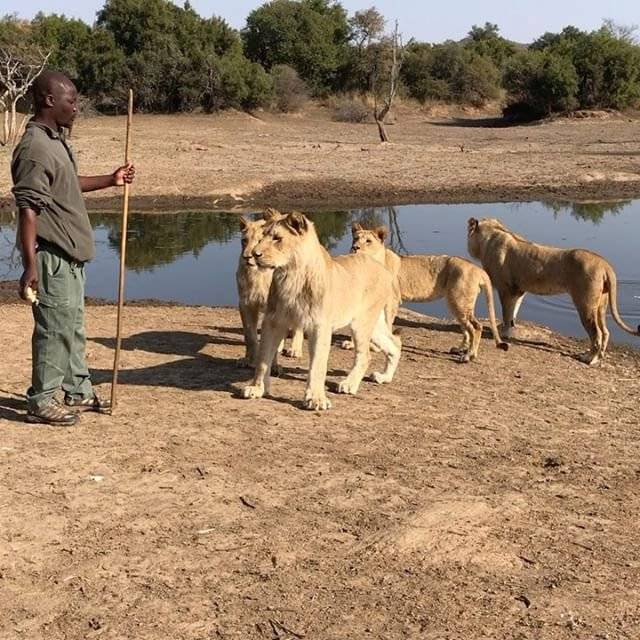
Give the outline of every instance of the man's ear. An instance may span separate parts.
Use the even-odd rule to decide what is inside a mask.
[[[355,222],[353,223],[352,224],[352,235],[354,235],[358,232],[363,230],[362,224]]]
[[[281,219],[284,216],[281,212],[274,208],[268,208],[264,210],[263,215],[263,220],[270,222]]]
[[[374,231],[375,235],[379,238],[383,245],[385,241],[388,234],[388,230],[387,230],[386,226],[382,225],[374,229]]]
[[[468,236],[470,236],[477,231],[479,225],[479,221],[472,217],[470,218],[469,218],[467,223],[468,231]]]
[[[284,222],[289,228],[292,232],[298,235],[302,235],[308,230],[309,222],[307,218],[303,214],[299,212],[292,212],[285,218]]]
[[[247,220],[244,216],[240,216],[239,223],[241,232],[243,232],[247,230],[249,226],[249,224]]]

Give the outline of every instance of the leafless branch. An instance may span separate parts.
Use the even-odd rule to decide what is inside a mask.
[[[0,109],[3,113],[3,123],[2,138],[0,138],[0,146],[14,146],[22,131],[26,122],[26,115],[18,123],[17,106],[20,100],[24,98],[35,80],[45,67],[51,54],[51,51],[45,53],[39,49],[23,54],[4,48],[0,48]]]

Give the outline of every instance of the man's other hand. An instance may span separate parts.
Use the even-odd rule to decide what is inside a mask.
[[[38,291],[38,275],[36,267],[34,266],[25,269],[19,281],[19,294],[22,299],[28,301],[27,292],[27,288],[30,287],[34,291]]]

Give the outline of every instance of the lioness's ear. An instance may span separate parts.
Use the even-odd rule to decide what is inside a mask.
[[[263,213],[263,220],[270,222],[282,218],[283,214],[275,208],[267,208]]]
[[[301,213],[297,212],[292,212],[285,218],[284,222],[290,229],[294,233],[298,235],[302,235],[307,231],[309,222],[305,216]]]
[[[240,228],[241,232],[242,232],[246,231],[249,225],[248,221],[244,216],[240,216],[239,223],[240,221]]]
[[[471,235],[478,230],[479,221],[473,217],[468,219],[468,235]]]
[[[386,226],[382,225],[374,229],[374,231],[375,235],[379,238],[383,245],[385,241],[388,234],[388,230],[387,230]]]
[[[352,235],[354,235],[359,231],[363,230],[362,224],[355,222],[353,223],[352,224]]]

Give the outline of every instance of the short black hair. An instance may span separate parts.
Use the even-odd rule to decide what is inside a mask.
[[[56,90],[62,87],[74,87],[73,83],[66,75],[61,72],[52,70],[46,70],[37,76],[32,86],[32,95],[34,104],[36,111],[45,106],[46,97],[56,93]]]

